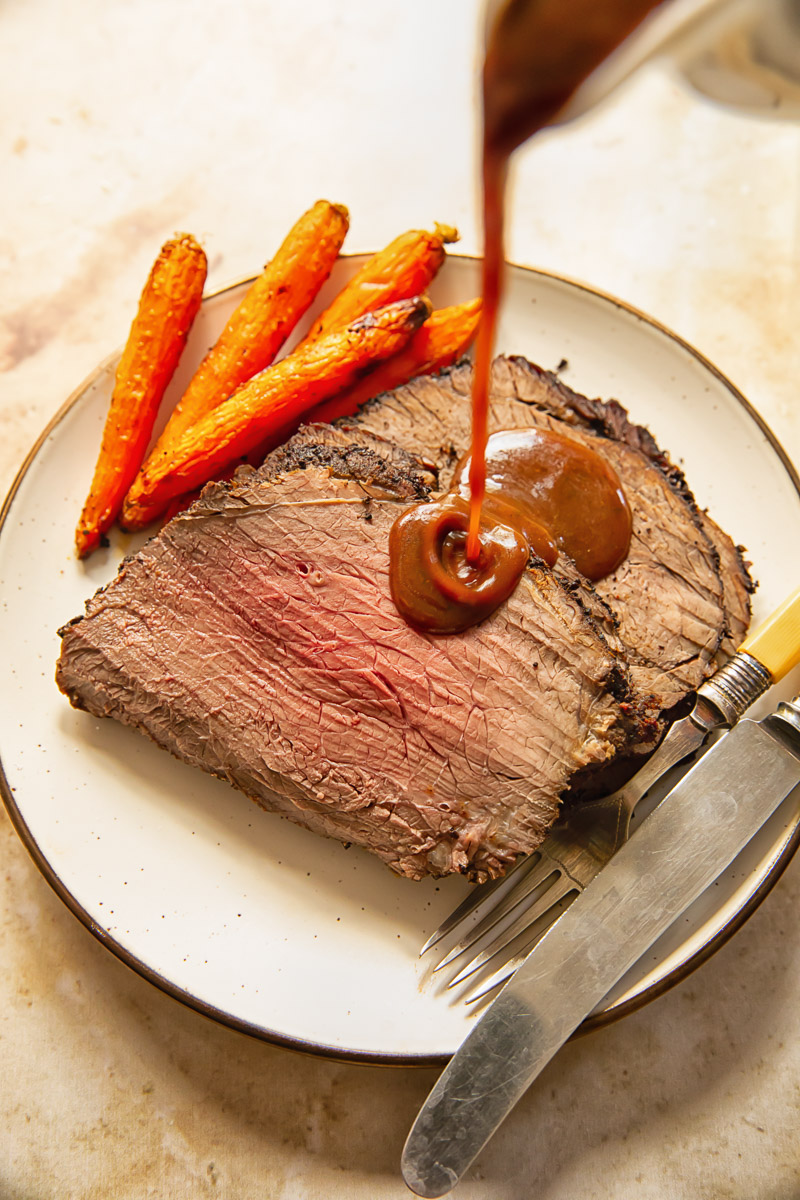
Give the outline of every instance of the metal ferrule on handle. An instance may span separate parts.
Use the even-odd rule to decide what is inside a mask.
[[[733,725],[756,700],[767,691],[774,681],[770,671],[748,653],[739,651],[733,658],[698,688],[698,694],[715,706],[728,725]]]

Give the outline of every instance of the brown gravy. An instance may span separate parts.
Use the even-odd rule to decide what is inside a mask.
[[[485,496],[481,508],[477,559],[471,559],[467,545],[471,514],[471,454],[459,461],[449,492],[435,502],[416,505],[397,518],[390,533],[390,582],[395,605],[407,621],[429,632],[446,633],[458,632],[484,619],[510,595],[533,554],[554,566],[560,550],[569,555],[583,575],[594,581],[612,572],[626,556],[631,535],[631,514],[617,475],[604,459],[584,444],[554,431],[532,428],[497,431],[487,441],[484,463]]]
[[[504,208],[509,159],[514,150],[556,116],[580,85],[661,0],[508,0],[495,14],[488,31],[483,76],[483,159],[484,255],[482,267],[483,310],[476,343],[472,403],[472,450],[467,462],[460,464],[452,492],[435,503],[420,506],[400,516],[390,535],[390,573],[392,593],[400,613],[411,623],[434,632],[454,632],[481,621],[509,596],[519,580],[531,549],[551,565],[561,547],[592,580],[611,572],[627,554],[631,516],[618,479],[602,458],[574,441],[540,432],[524,446],[519,439],[535,431],[504,431],[487,460],[489,381],[501,295],[504,258]],[[527,492],[532,477],[536,482],[534,497]]]

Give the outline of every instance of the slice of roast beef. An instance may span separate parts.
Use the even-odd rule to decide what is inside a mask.
[[[496,875],[541,841],[572,778],[604,764],[645,734],[625,670],[582,603],[579,588],[568,587],[536,560],[509,601],[488,620],[460,635],[433,637],[414,631],[397,615],[388,586],[388,530],[400,511],[427,494],[430,478],[399,452],[384,459],[370,446],[345,444],[333,433],[325,446],[304,435],[231,484],[209,485],[191,508],[171,521],[87,605],[86,614],[64,628],[56,681],[74,705],[137,728],[183,760],[231,782],[260,804],[316,831],[367,847],[406,877],[462,872],[478,879]]]
[[[595,584],[595,602],[605,603],[610,611],[607,635],[613,622],[630,665],[632,682],[639,693],[651,693],[662,710],[669,710],[697,686],[742,639],[749,621],[749,595],[753,587],[739,550],[706,513],[700,512],[681,472],[668,459],[645,428],[633,424],[616,401],[591,400],[571,390],[556,377],[521,358],[498,358],[493,365],[489,420],[489,430],[535,426],[558,429],[604,454],[620,477],[633,514],[633,534],[629,556],[613,574]],[[432,377],[422,377],[369,403],[357,417],[340,422],[345,436],[379,436],[393,440],[439,469],[440,486],[446,490],[457,460],[469,450],[471,431],[471,364],[464,363]],[[570,576],[574,569],[562,561],[555,570]]]

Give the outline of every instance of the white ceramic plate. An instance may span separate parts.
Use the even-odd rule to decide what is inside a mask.
[[[73,710],[52,682],[60,625],[82,611],[84,599],[113,576],[121,557],[139,544],[119,535],[84,566],[72,554],[73,529],[90,479],[113,379],[114,355],[72,396],[27,460],[5,505],[0,533],[0,632],[6,660],[6,682],[0,701],[0,740],[4,795],[13,821],[38,865],[63,900],[104,944],[147,978],[195,1008],[244,1031],[301,1049],[353,1059],[407,1063],[440,1062],[463,1040],[472,1019],[459,997],[446,996],[428,979],[416,956],[423,940],[469,889],[462,879],[412,883],[398,878],[369,854],[312,835],[260,810],[228,786],[183,765],[134,732]],[[564,380],[589,395],[614,396],[682,463],[699,502],[749,551],[760,586],[754,608],[759,620],[797,583],[788,549],[800,540],[800,485],[777,444],[734,388],[692,349],[638,312],[573,282],[512,267],[498,347],[554,369],[565,358]],[[791,797],[734,867],[663,939],[586,1024],[610,1020],[665,989],[704,959],[752,910],[787,862],[799,837],[800,800]],[[173,401],[242,293],[244,283],[210,298],[204,304],[170,393]],[[452,255],[431,293],[437,305],[467,298],[478,292],[478,267],[473,260]],[[340,261],[319,303],[339,287],[359,259]],[[797,677],[779,691],[783,696],[797,689]]]

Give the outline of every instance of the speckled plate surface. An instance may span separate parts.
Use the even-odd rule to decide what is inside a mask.
[[[73,529],[91,476],[116,364],[115,354],[69,399],[24,464],[4,507],[0,529],[0,628],[5,660],[5,684],[0,701],[1,788],[13,822],[44,875],[69,907],[106,946],[151,981],[207,1015],[260,1037],[315,1053],[385,1063],[431,1063],[453,1053],[473,1021],[462,1001],[433,984],[417,957],[420,944],[469,889],[462,879],[414,883],[397,878],[371,855],[312,835],[260,810],[228,786],[183,765],[134,732],[72,710],[53,682],[60,624],[81,612],[86,598],[113,576],[121,557],[139,544],[119,534],[84,566],[72,555]],[[655,322],[610,297],[550,274],[512,267],[497,349],[525,355],[551,370],[566,360],[561,376],[579,391],[618,398],[684,468],[698,500],[749,553],[759,585],[753,619],[764,618],[796,584],[796,564],[786,549],[800,542],[800,483],[774,439],[732,385],[698,354]],[[612,1020],[653,997],[692,970],[738,927],[771,887],[800,839],[800,797],[791,796],[736,863],[626,977],[583,1028]],[[241,283],[205,301],[170,393],[173,401],[243,292]],[[467,298],[479,291],[477,263],[454,254],[431,291],[436,305]],[[341,259],[319,303],[339,287],[359,259]],[[797,674],[760,703],[760,712],[799,688]]]

